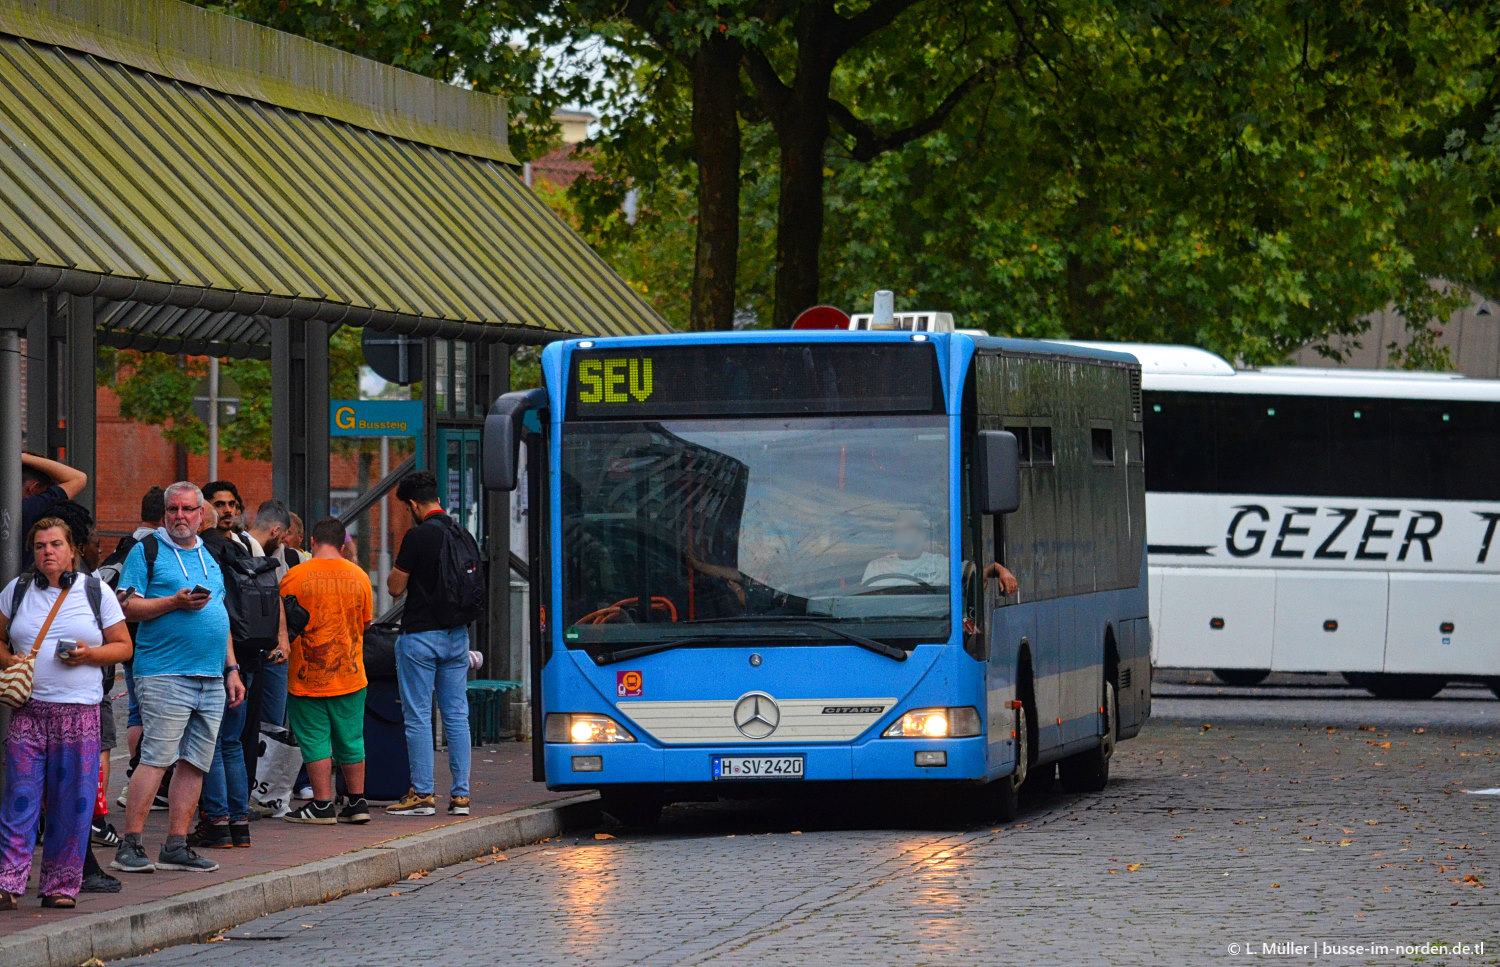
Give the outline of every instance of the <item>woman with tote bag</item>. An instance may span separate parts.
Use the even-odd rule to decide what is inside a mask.
[[[0,591],[0,688],[7,705],[15,706],[5,747],[6,795],[0,806],[0,911],[17,909],[17,897],[26,889],[43,802],[48,810],[39,889],[43,907],[73,908],[80,888],[97,788],[100,756],[99,704],[102,698],[102,667],[130,659],[133,649],[118,600],[97,579],[79,571],[79,549],[74,535],[63,520],[49,516],[35,523],[26,541],[34,555],[34,566]]]

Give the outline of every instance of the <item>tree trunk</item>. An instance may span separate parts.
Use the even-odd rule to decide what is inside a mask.
[[[735,308],[739,230],[739,188],[741,145],[737,108],[739,57],[736,44],[720,34],[714,34],[698,49],[691,66],[693,90],[692,129],[698,174],[697,197],[698,222],[689,322],[694,331],[731,330]]]
[[[814,104],[806,110],[792,110],[778,129],[780,165],[775,292],[772,326],[787,329],[802,311],[817,304],[820,284],[819,256],[824,223],[824,167],[826,143],[830,132],[826,109],[827,87],[818,98],[797,98]]]

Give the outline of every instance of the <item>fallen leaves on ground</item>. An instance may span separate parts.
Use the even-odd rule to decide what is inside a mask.
[[[602,832],[596,832],[593,838],[596,840],[611,840],[616,838],[614,835]]]

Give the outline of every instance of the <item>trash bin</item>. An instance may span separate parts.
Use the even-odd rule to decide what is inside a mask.
[[[513,732],[505,727],[502,697],[505,693],[522,688],[520,682],[500,680],[474,680],[467,683],[467,694],[471,745],[476,746],[508,740],[513,737]]]

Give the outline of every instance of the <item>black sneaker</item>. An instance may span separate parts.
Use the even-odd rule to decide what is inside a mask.
[[[149,859],[138,837],[132,837],[127,835],[119,846],[115,857],[110,864],[110,868],[118,871],[130,873],[150,873],[155,871],[156,867]]]
[[[337,819],[338,823],[359,824],[369,823],[371,817],[366,799],[361,796],[346,799],[344,807],[338,814]]]
[[[187,846],[198,849],[207,848],[219,849],[230,848],[234,845],[229,825],[225,823],[212,823],[205,819],[200,821],[198,825],[187,837]]]
[[[337,823],[337,813],[332,800],[320,804],[314,800],[306,803],[301,807],[283,817],[285,821],[296,823],[331,825]]]
[[[192,847],[185,844],[175,847],[162,846],[156,865],[158,869],[197,872],[213,872],[219,870],[219,864],[206,858],[198,856]]]
[[[249,824],[248,821],[239,823],[232,822],[228,825],[233,847],[238,848],[251,848],[251,840]]]
[[[79,892],[86,893],[110,894],[121,892],[123,884],[119,879],[101,871],[97,871],[84,875]]]
[[[120,839],[117,832],[113,826],[101,817],[96,817],[92,823],[90,833],[90,840],[93,845],[113,848],[120,846]]]

